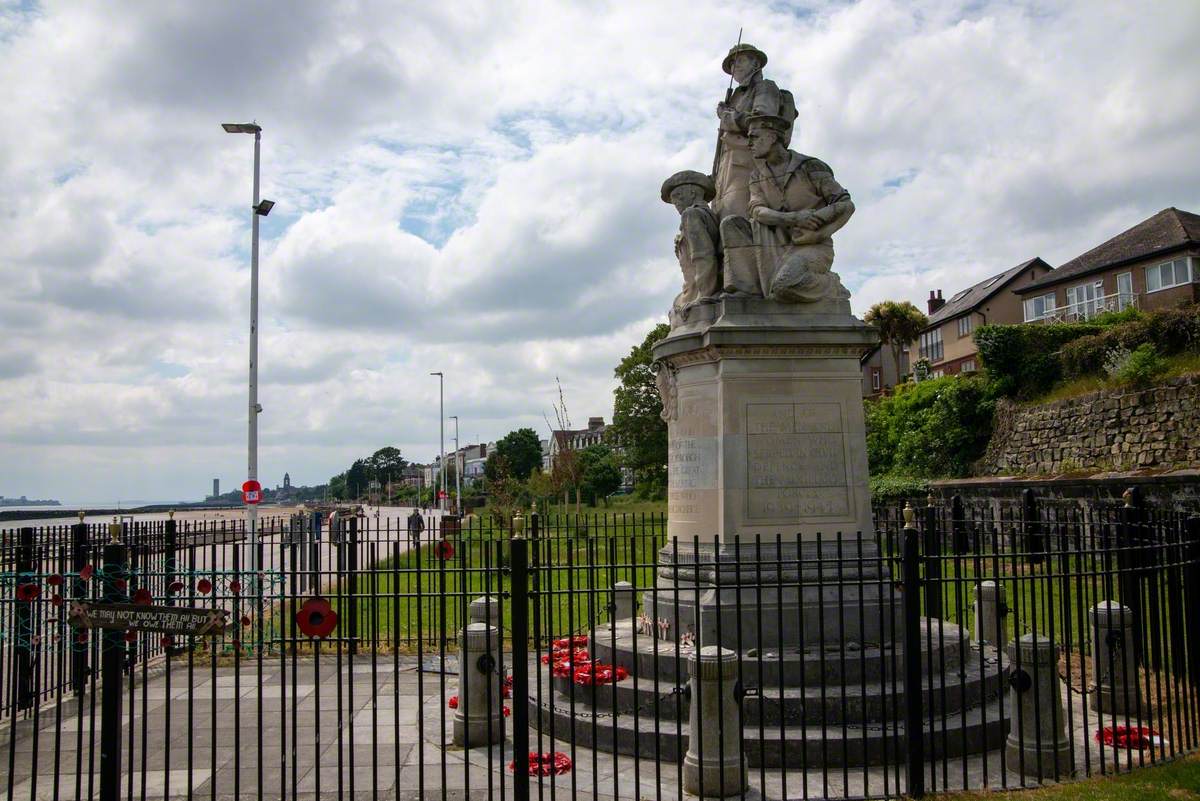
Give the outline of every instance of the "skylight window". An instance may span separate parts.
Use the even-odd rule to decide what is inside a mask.
[[[982,288],[989,288],[1000,280],[1004,275],[998,275],[988,280],[982,284]]]
[[[970,290],[968,288],[967,290],[963,290],[953,296],[950,300],[951,303],[955,302],[961,299],[967,295]]]

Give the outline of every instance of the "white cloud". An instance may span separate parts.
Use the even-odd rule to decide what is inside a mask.
[[[521,424],[541,429],[560,376],[574,417],[611,414],[612,367],[664,313],[679,281],[671,250],[676,215],[657,199],[659,182],[674,170],[709,166],[715,129],[713,107],[727,85],[718,63],[739,27],[771,56],[767,74],[795,93],[802,126],[793,146],[827,160],[856,199],[858,214],[837,237],[837,265],[860,313],[885,296],[920,301],[930,287],[951,291],[1036,255],[1058,264],[1166,206],[1200,207],[1200,108],[1193,102],[1200,6],[1186,0],[1153,5],[903,2],[777,4],[688,2],[555,6],[532,2],[197,5],[179,0],[116,14],[103,5],[0,6],[0,235],[0,494],[55,495],[69,500],[198,497],[216,474],[232,487],[244,466],[250,138],[222,134],[218,122],[256,118],[263,123],[263,194],[279,203],[262,225],[262,474],[319,483],[355,457],[389,442],[422,460],[437,450],[437,386],[430,369],[447,373],[447,412],[462,417],[464,439],[494,438]]]

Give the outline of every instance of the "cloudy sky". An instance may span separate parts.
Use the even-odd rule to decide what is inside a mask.
[[[524,424],[543,432],[560,376],[572,419],[611,415],[612,367],[664,314],[680,283],[671,244],[678,216],[657,197],[666,174],[711,165],[717,102],[727,85],[719,63],[739,31],[771,56],[766,74],[796,94],[800,129],[792,146],[830,162],[859,209],[837,238],[837,264],[858,314],[883,297],[921,301],[931,287],[948,293],[1038,254],[1055,265],[1167,206],[1200,210],[1199,2],[1174,2],[730,2],[579,3],[515,2],[0,2],[0,495],[54,496],[68,502],[201,498],[216,475],[228,489],[244,477],[251,137],[223,134],[220,122],[257,120],[263,127],[263,194],[278,203],[262,226],[261,473],[265,482],[321,483],[356,457],[391,443],[417,461],[432,457],[438,442],[437,369],[446,372],[446,413],[460,415],[462,440],[493,439]]]

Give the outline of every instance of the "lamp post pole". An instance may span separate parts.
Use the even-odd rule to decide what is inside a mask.
[[[459,424],[458,415],[451,416],[455,423],[455,431],[454,435],[455,449],[455,471],[456,493],[456,503],[455,510],[457,515],[461,517],[462,513],[461,500],[461,474],[460,455],[459,432]]]
[[[440,450],[438,494],[437,493],[438,508],[441,512],[445,510],[444,500],[442,496],[446,490],[446,477],[444,430],[444,376],[441,371],[429,373],[439,377],[439,428]]]
[[[252,198],[252,223],[249,352],[248,407],[248,448],[247,481],[256,481],[258,469],[258,432],[257,419],[262,410],[258,402],[258,301],[259,279],[259,218],[268,215],[274,203],[260,198],[260,172],[261,126],[254,122],[247,124],[226,123],[221,126],[227,133],[254,134],[254,156]],[[249,503],[248,510],[249,541],[251,548],[251,572],[258,574],[258,552],[257,503]]]

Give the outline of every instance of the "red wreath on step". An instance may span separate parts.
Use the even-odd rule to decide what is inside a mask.
[[[577,685],[594,686],[608,684],[621,681],[628,677],[628,671],[622,666],[614,666],[599,662],[578,666],[574,671],[573,680]]]
[[[336,629],[338,622],[338,616],[326,599],[319,596],[307,599],[297,611],[295,617],[297,625],[301,632],[307,637],[322,639],[329,636]]]
[[[533,776],[547,776],[564,774],[570,771],[572,767],[572,762],[569,756],[562,752],[530,752],[528,760],[528,775]],[[515,773],[516,767],[516,761],[509,761],[508,768],[510,772]]]
[[[1099,728],[1094,736],[1096,741],[1112,747],[1141,750],[1161,743],[1160,734],[1152,728],[1143,726],[1139,727],[1120,725]]]

